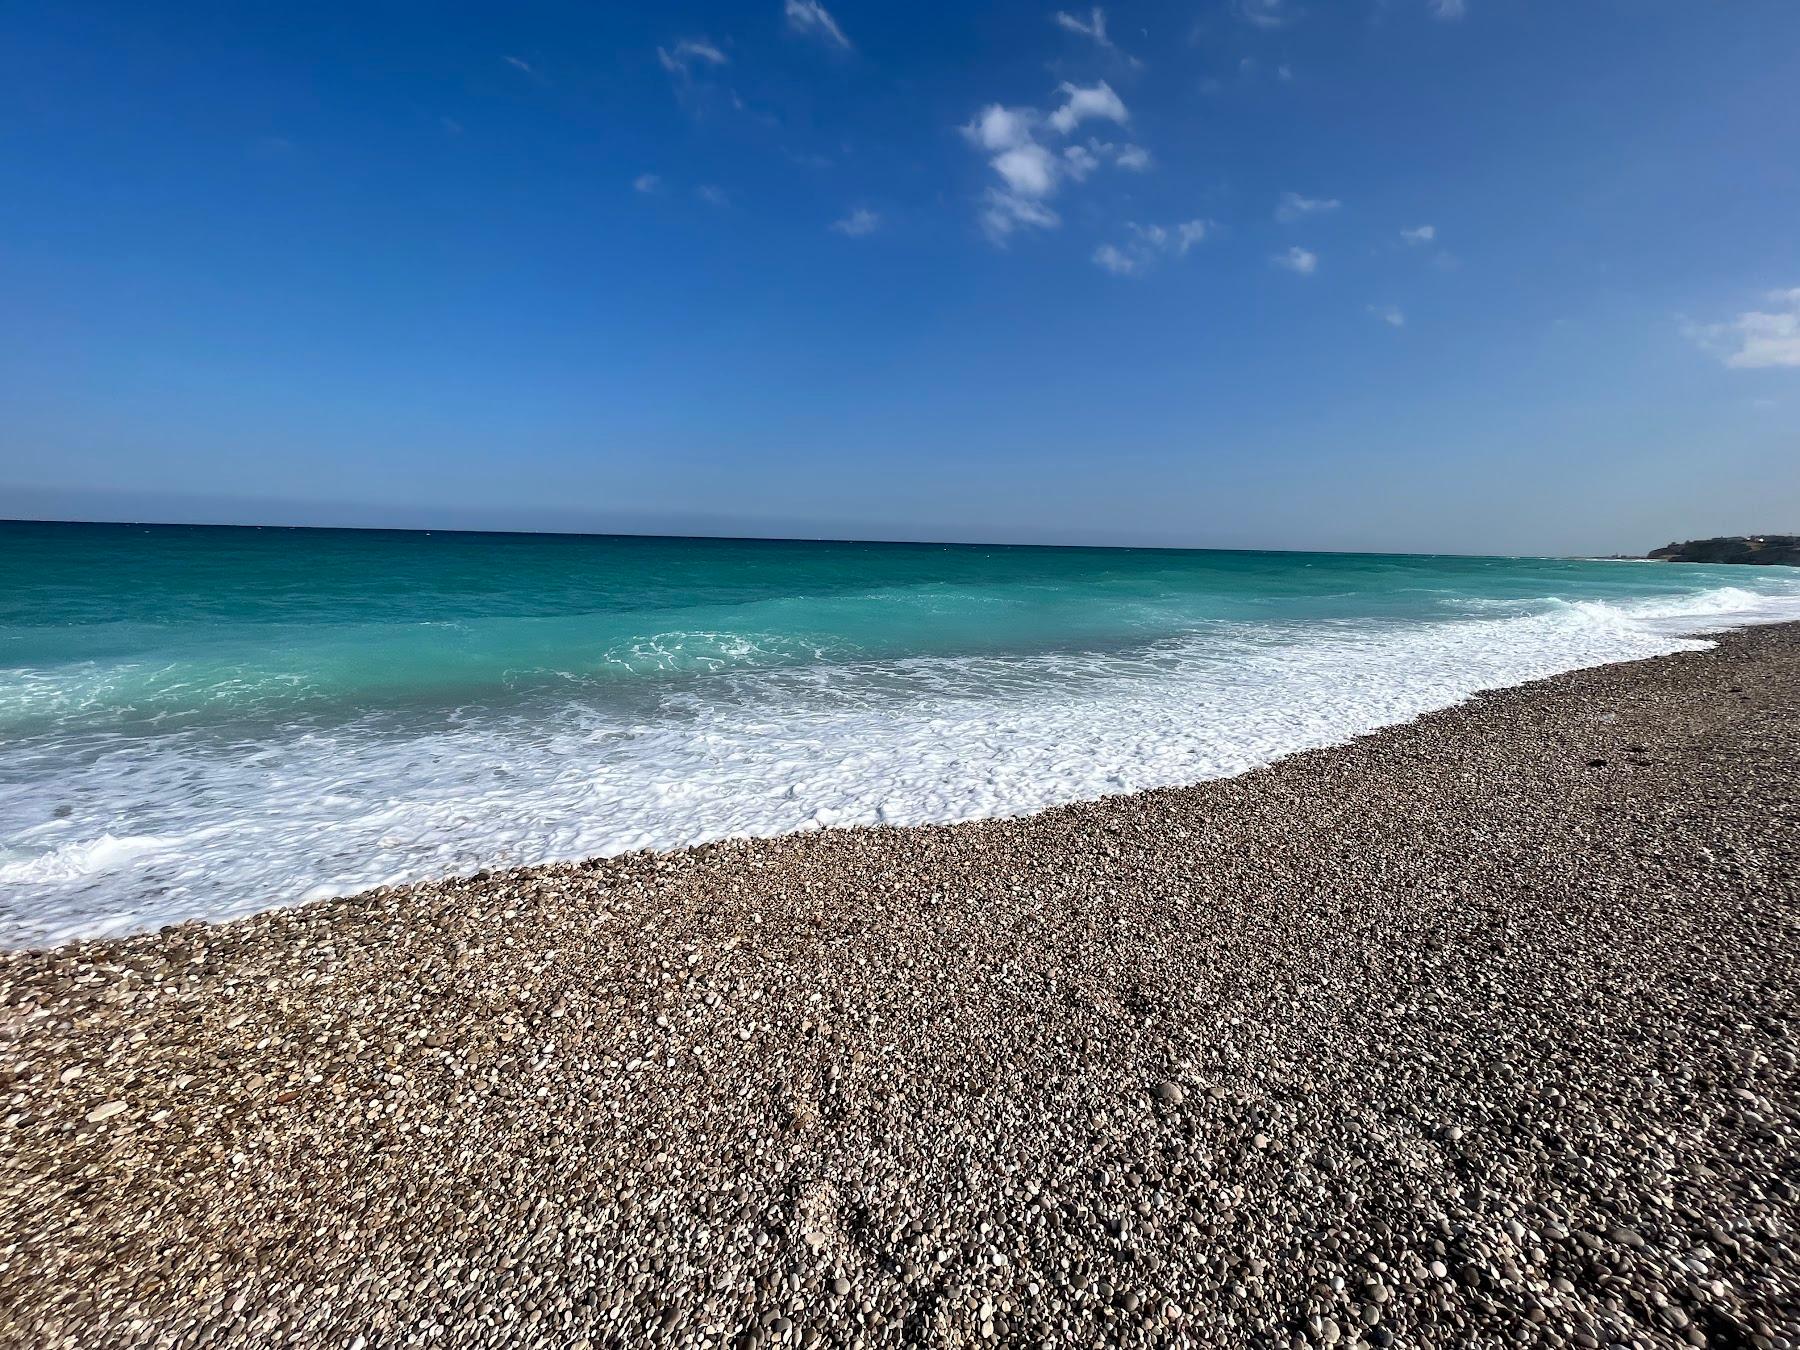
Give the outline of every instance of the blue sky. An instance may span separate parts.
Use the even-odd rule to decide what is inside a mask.
[[[870,3],[180,4],[30,6],[10,17],[0,73],[0,515],[1292,547],[1542,551],[1642,549],[1678,535],[1800,528],[1800,7],[1789,0],[1194,0],[1106,5]]]

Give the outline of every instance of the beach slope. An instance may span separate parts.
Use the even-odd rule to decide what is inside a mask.
[[[10,1345],[784,1345],[1014,1344],[1792,1346],[1799,1321],[1800,625],[1728,634],[1714,650],[1583,671],[1511,690],[1238,778],[961,826],[838,831],[413,886],[238,921],[7,957],[0,964],[5,1145],[0,1162],[0,1338]]]

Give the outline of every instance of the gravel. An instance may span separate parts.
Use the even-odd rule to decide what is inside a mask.
[[[1233,780],[1071,806],[1024,819],[899,830],[857,829],[447,880],[261,915],[0,958],[0,1343],[22,1346],[724,1346],[1029,1345],[1787,1347],[1799,1346],[1800,626],[1727,635],[1715,650],[1581,672],[1509,691]]]

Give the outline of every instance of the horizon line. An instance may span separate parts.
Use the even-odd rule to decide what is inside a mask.
[[[1432,550],[1424,551],[1282,547],[1231,547],[1200,545],[1026,543],[973,539],[938,540],[891,538],[864,538],[830,535],[755,535],[664,533],[611,530],[579,530],[300,524],[131,519],[87,519],[0,516],[0,527],[14,525],[113,526],[129,528],[339,532],[418,535],[446,534],[499,537],[584,539],[629,539],[732,543],[804,543],[935,548],[990,548],[1138,552],[1208,552],[1246,554],[1296,553],[1332,557],[1413,557],[1485,559],[1542,559],[1583,561],[1646,560],[1645,555],[1605,554],[1460,553]]]

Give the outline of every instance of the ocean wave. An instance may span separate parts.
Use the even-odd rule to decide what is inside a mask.
[[[123,868],[172,846],[176,840],[152,835],[118,837],[110,833],[103,833],[96,838],[64,842],[28,856],[0,861],[0,886],[51,886],[61,883],[84,881],[97,875]]]
[[[1213,623],[1127,649],[784,665],[749,670],[724,662],[630,709],[576,692],[448,713],[381,712],[338,723],[270,727],[255,741],[198,726],[36,745],[28,771],[0,784],[0,943],[44,942],[201,916],[210,918],[463,870],[855,824],[904,824],[1017,814],[1069,801],[1236,774],[1300,750],[1341,741],[1496,688],[1573,669],[1705,646],[1695,632],[1800,616],[1800,584],[1613,601],[1540,599],[1527,610],[1445,620]],[[671,647],[658,637],[642,650],[657,659]]]
[[[736,668],[760,669],[825,661],[841,650],[841,645],[824,639],[770,633],[702,630],[669,630],[619,643],[607,648],[598,663],[603,670],[634,675],[650,673],[700,672],[713,673]],[[561,672],[575,679],[591,675],[593,671]]]

